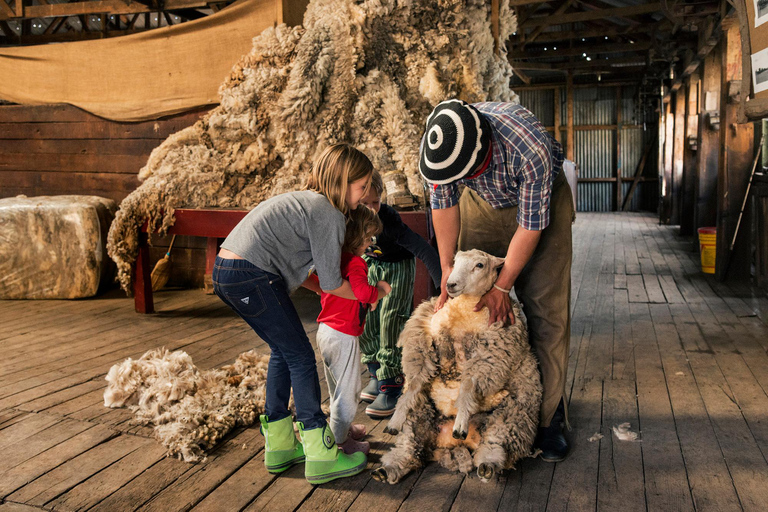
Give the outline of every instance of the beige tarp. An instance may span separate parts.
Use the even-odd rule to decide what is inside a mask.
[[[121,121],[136,121],[152,119],[206,105],[218,103],[217,90],[238,60],[251,50],[251,39],[278,20],[276,0],[242,0],[217,13],[195,21],[116,38],[14,48],[0,48],[0,98],[11,102],[30,105],[68,103],[105,118]]]

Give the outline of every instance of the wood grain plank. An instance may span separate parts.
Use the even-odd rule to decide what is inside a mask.
[[[643,274],[643,281],[649,303],[666,303],[666,298],[661,288],[656,274]]]
[[[664,373],[659,354],[655,333],[647,304],[630,304],[630,309],[633,338],[638,348],[635,352],[636,368],[636,376],[640,421],[639,428],[642,433],[642,447],[645,478],[646,499],[649,510],[693,510],[693,504],[681,449],[678,440]]]
[[[648,297],[646,292],[642,275],[627,275],[627,288],[630,303],[648,303]]]
[[[0,497],[5,497],[57,467],[99,445],[119,435],[112,430],[100,425],[96,425],[18,465],[4,473],[0,474]]]
[[[707,354],[687,354],[683,351],[670,310],[666,305],[652,305],[650,309],[674,414],[676,427],[682,450],[691,491],[697,510],[738,510],[740,503],[728,468],[725,463],[722,451],[712,427],[708,413],[699,391],[699,386],[708,386],[706,374],[696,371],[697,367],[690,364],[691,358],[712,357]]]
[[[600,451],[599,466],[599,477],[597,487],[597,510],[617,510],[642,512],[646,510],[641,442],[621,441],[613,435],[612,428],[627,422],[635,426],[639,424],[635,384],[634,381],[606,379],[604,385],[601,435],[605,436],[598,442]]]

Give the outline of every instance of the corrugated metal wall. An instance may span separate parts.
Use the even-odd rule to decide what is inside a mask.
[[[574,130],[574,158],[580,167],[580,179],[597,178],[615,178],[617,164],[624,178],[633,177],[646,145],[651,137],[655,137],[655,133],[648,129],[656,125],[650,123],[645,129],[641,126],[624,127],[620,132],[620,155],[617,163],[616,134],[614,129]],[[637,103],[637,87],[623,86],[621,93],[621,100],[618,106],[616,87],[575,88],[573,92],[574,102],[574,126],[617,125],[617,109],[620,109],[622,125],[643,125],[642,112]],[[579,182],[577,211],[611,211],[615,209],[615,182]],[[538,117],[544,125],[550,127],[554,125],[554,89],[518,91],[521,103]],[[631,210],[646,209],[655,210],[658,196],[656,181],[638,183],[630,205]],[[566,92],[564,86],[560,91],[561,122],[565,126],[567,117]],[[651,154],[646,163],[644,176],[655,176],[656,160]],[[632,184],[624,181],[622,188],[624,196]],[[565,134],[563,130],[561,140],[565,146]]]

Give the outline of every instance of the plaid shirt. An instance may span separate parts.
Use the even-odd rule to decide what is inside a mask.
[[[487,102],[472,104],[490,123],[492,130],[492,156],[489,166],[481,175],[471,179],[461,179],[449,184],[432,186],[430,203],[433,209],[443,209],[459,204],[459,184],[463,184],[473,189],[495,209],[519,206],[517,217],[519,225],[528,230],[544,230],[549,224],[549,209],[552,183],[562,168],[563,156],[562,146],[546,130],[532,113],[520,105]]]

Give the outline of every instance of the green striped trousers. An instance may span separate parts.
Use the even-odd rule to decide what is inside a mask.
[[[397,346],[398,337],[411,313],[412,309],[415,274],[415,258],[398,262],[383,262],[373,258],[364,257],[369,266],[368,275],[370,285],[383,280],[391,285],[392,291],[379,302],[377,309],[368,313],[363,333],[359,338],[362,355],[362,362],[366,364],[376,362],[380,364],[376,378],[380,380],[396,377],[402,373],[402,351]]]

